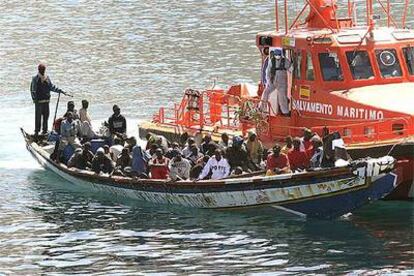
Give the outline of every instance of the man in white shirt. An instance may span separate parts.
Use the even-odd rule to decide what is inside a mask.
[[[171,180],[175,181],[180,180],[185,180],[189,179],[190,175],[191,164],[189,163],[191,162],[186,159],[182,158],[182,154],[181,151],[176,150],[178,151],[174,152],[175,157],[174,158],[170,160],[169,166],[170,176]]]
[[[119,155],[121,154],[122,150],[125,147],[121,144],[122,142],[120,138],[116,137],[114,139],[114,144],[110,147],[109,151],[111,156],[111,158],[115,163],[117,160]]]
[[[211,170],[211,179],[216,180],[221,179],[227,177],[230,173],[230,166],[227,160],[228,159],[226,159],[222,157],[222,153],[220,149],[216,149],[213,157],[211,157],[203,169],[199,177],[198,176],[198,180],[201,180],[205,178],[210,172]]]
[[[83,108],[79,109],[79,119],[81,123],[84,123],[86,120],[91,126],[91,119],[87,109],[88,109],[89,103],[87,100],[82,100],[82,107]]]

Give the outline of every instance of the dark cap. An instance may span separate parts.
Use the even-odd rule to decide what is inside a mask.
[[[41,64],[38,65],[38,70],[41,71],[46,69],[46,66],[45,65],[41,63]]]

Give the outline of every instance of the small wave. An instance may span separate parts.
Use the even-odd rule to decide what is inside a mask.
[[[30,169],[34,170],[37,169],[42,169],[42,167],[40,165],[33,161],[25,161],[21,162],[13,161],[0,161],[0,169],[8,169],[12,170],[21,169]]]

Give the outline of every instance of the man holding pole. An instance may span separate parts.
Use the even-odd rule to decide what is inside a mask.
[[[38,64],[38,74],[32,78],[31,87],[31,93],[32,99],[35,105],[35,135],[39,135],[38,134],[42,125],[42,134],[46,134],[48,130],[48,120],[50,111],[49,107],[50,97],[50,91],[58,93],[60,98],[60,93],[67,95],[66,93],[54,85],[52,83],[50,79],[46,74],[46,66],[43,64]]]

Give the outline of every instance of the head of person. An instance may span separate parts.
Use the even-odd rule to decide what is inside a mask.
[[[90,151],[91,149],[91,143],[90,142],[86,142],[83,146],[84,151],[85,153]]]
[[[172,149],[179,149],[179,144],[177,142],[173,142],[171,145]]]
[[[222,157],[222,153],[220,149],[216,149],[214,152],[215,159],[218,161],[220,161]]]
[[[192,145],[190,148],[190,150],[193,156],[194,155],[198,155],[198,153],[199,151],[197,146],[196,145]]]
[[[158,148],[155,150],[155,154],[158,159],[161,159],[163,157],[163,153],[162,149]]]
[[[257,136],[258,135],[254,132],[252,131],[250,132],[249,133],[248,138],[250,142],[254,142],[256,140]]]
[[[229,137],[227,133],[222,133],[221,138],[224,143],[228,143],[229,139]]]
[[[45,75],[46,67],[44,64],[39,64],[38,67],[38,73],[43,76]]]
[[[129,155],[129,149],[127,148],[123,148],[121,152],[121,155],[126,156],[124,155]]]
[[[269,47],[265,47],[264,49],[263,47],[263,52],[264,56],[269,56]]]
[[[85,110],[86,109],[89,107],[89,102],[85,99],[83,100],[82,100],[81,104],[82,102],[82,106]]]
[[[73,112],[75,108],[75,105],[73,101],[68,101],[67,105],[67,109],[68,111],[72,111]]]
[[[292,142],[294,150],[299,151],[300,151],[301,143],[301,141],[299,137],[295,137],[293,140],[293,144]]]
[[[194,138],[190,137],[191,138],[188,138],[187,142],[190,147],[195,144],[195,142]]]
[[[303,136],[305,141],[310,141],[310,139],[311,139],[313,135],[311,130],[307,128],[304,128],[303,132]]]
[[[242,137],[238,136],[234,136],[233,139],[233,147],[237,148],[241,148],[242,145],[244,141]]]
[[[162,151],[162,148],[161,150],[157,144],[151,144],[150,149],[150,153],[155,153],[156,150],[159,149]]]
[[[103,148],[99,148],[96,152],[96,156],[99,160],[100,159],[104,158],[105,154],[105,152]]]
[[[180,161],[182,160],[182,155],[180,151],[178,150],[174,150],[172,154],[174,157],[175,155],[174,160],[179,162]]]
[[[278,144],[274,145],[274,146],[272,150],[274,156],[277,157],[280,155],[281,150],[281,146]]]
[[[108,154],[110,150],[109,146],[108,145],[104,145],[103,147],[105,154]]]
[[[73,120],[73,112],[70,111],[66,113],[66,117],[67,121],[72,122]]]
[[[207,163],[210,158],[210,156],[208,155],[203,156],[203,160],[202,158],[203,163]]]
[[[113,143],[114,141],[114,145],[121,145],[122,142],[120,138],[116,137],[115,136]]]
[[[137,146],[137,141],[135,137],[133,136],[131,137],[127,140],[128,144],[131,148],[135,146],[136,144]]]
[[[285,137],[285,142],[288,148],[291,148],[293,144],[293,140],[292,136],[289,135]]]
[[[236,167],[234,171],[234,175],[239,175],[243,174],[243,171],[242,167],[238,166],[239,167]]]
[[[113,107],[113,111],[116,116],[120,115],[121,110],[118,105],[114,105]]]
[[[203,141],[206,143],[210,143],[212,139],[211,136],[210,132],[209,134],[208,132],[204,137]]]
[[[322,146],[322,142],[320,138],[318,137],[312,137],[311,140],[310,140],[314,149],[318,148]]]

